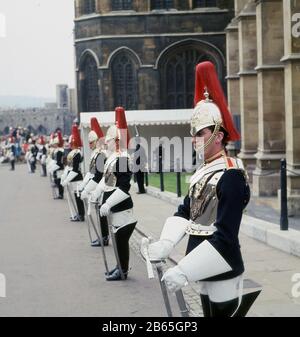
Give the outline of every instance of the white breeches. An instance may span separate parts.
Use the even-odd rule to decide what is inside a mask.
[[[200,294],[209,296],[210,301],[218,303],[222,302],[226,302],[239,297],[243,288],[243,275],[227,280],[219,281],[200,281],[196,283],[200,286]]]

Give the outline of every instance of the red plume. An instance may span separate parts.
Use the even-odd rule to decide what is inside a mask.
[[[61,131],[59,129],[57,132],[58,142],[59,140],[58,145],[58,147],[63,147],[64,143],[64,142]]]
[[[125,111],[123,107],[116,107],[115,110],[115,120],[117,128],[120,130],[121,137],[120,141],[121,145],[121,148],[128,148],[128,145],[130,140],[130,136],[127,124],[126,118]],[[123,132],[125,131],[123,130],[127,130],[127,133]],[[125,141],[125,137],[127,138],[126,140],[126,144]],[[126,137],[126,133],[127,135],[127,137]]]
[[[214,66],[212,62],[206,61],[205,62],[199,63],[196,67],[195,88],[194,103],[195,105],[200,101],[205,99],[204,93],[206,88],[213,102],[218,106],[221,111],[224,129],[228,132],[228,136],[225,141],[236,141],[240,139],[240,136],[234,125],[233,119],[231,114],[228,108],[228,105],[225,97],[220,83]]]
[[[41,145],[45,145],[45,140],[43,135],[41,135],[39,141],[39,142]]]
[[[91,130],[95,132],[97,135],[99,139],[104,137],[104,134],[98,122],[97,118],[93,117],[92,119],[91,117]]]
[[[76,147],[77,148],[82,147],[82,143],[79,130],[77,125],[75,124],[73,124],[72,129],[72,134],[71,145],[72,147]]]

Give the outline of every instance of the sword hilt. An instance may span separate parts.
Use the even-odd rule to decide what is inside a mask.
[[[149,238],[143,238],[141,244],[141,252],[143,256],[145,259],[148,276],[149,279],[153,279],[154,278],[154,274],[152,266],[149,255],[148,250],[148,249],[150,242]]]

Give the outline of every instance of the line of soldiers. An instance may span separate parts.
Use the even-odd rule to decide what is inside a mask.
[[[15,170],[15,165],[17,154],[17,150],[15,137],[11,136],[4,142],[0,142],[3,144],[0,144],[0,163],[7,161],[9,162],[11,167],[10,170],[13,171]]]
[[[108,129],[105,136],[96,118],[91,118],[91,130],[88,136],[89,146],[92,151],[90,159],[88,172],[83,176],[81,169],[81,163],[83,159],[81,151],[82,143],[79,130],[75,123],[72,127],[72,133],[69,140],[71,151],[67,156],[66,166],[64,166],[64,154],[62,134],[58,131],[56,136],[51,139],[50,144],[51,150],[47,162],[47,170],[52,178],[52,183],[58,190],[58,194],[53,195],[55,199],[63,199],[66,193],[70,215],[70,221],[77,222],[82,222],[86,219],[88,223],[91,242],[92,247],[107,246],[111,236],[117,264],[115,268],[106,271],[106,281],[127,280],[129,265],[129,240],[137,222],[133,214],[133,203],[129,193],[132,174],[129,167],[129,156],[127,151],[129,136],[124,108],[118,107],[115,111],[115,124]],[[91,213],[91,208],[94,204],[99,224],[98,229],[94,222],[94,218]],[[96,235],[96,240],[92,240],[91,227]],[[104,253],[105,264],[106,258]]]
[[[27,141],[22,137],[15,137],[12,133],[7,137],[6,141],[1,143],[0,163],[5,162],[5,161],[9,162],[11,167],[10,170],[15,171],[15,164],[18,159],[19,161],[22,154],[27,163],[28,167],[28,171],[31,173],[35,173],[37,161],[41,163],[43,169],[43,175],[46,175],[45,166],[41,161],[45,161],[47,152],[45,145],[45,141],[43,136],[39,137],[37,142],[33,135]]]

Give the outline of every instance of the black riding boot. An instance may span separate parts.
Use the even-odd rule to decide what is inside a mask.
[[[132,234],[137,223],[138,222],[133,222],[135,223],[129,224],[119,229],[115,234],[116,245],[116,249],[118,254],[120,263],[125,279],[127,279],[128,268],[129,264],[129,240]],[[121,274],[119,268],[117,268],[114,272],[107,277],[107,281],[114,281],[121,280]]]
[[[204,317],[211,317],[210,303],[209,296],[207,295],[200,294],[201,301],[203,313]]]
[[[210,301],[211,315],[213,317],[231,317],[234,313],[236,310],[238,306],[238,298],[235,298],[235,299],[224,302],[223,302],[218,303]]]

